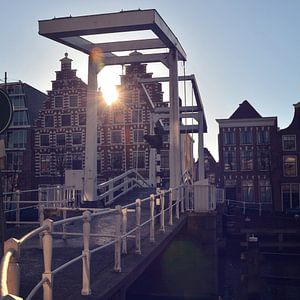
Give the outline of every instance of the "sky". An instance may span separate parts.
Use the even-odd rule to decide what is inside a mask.
[[[217,144],[218,126],[216,119],[228,118],[246,98],[263,117],[277,116],[279,128],[286,128],[293,118],[293,105],[300,100],[300,20],[299,16],[300,0],[279,1],[275,0],[227,0],[192,0],[186,1],[170,0],[132,1],[70,0],[25,0],[0,0],[1,8],[0,24],[1,28],[0,67],[0,80],[4,81],[4,72],[7,72],[9,81],[21,80],[44,92],[51,89],[51,80],[55,80],[55,71],[60,69],[60,59],[68,52],[78,76],[87,82],[87,55],[38,35],[38,20],[50,19],[54,17],[75,16],[116,12],[123,10],[155,8],[176,35],[187,54],[186,74],[195,74],[203,103],[209,132],[204,135],[204,144],[218,160],[218,148]],[[149,66],[149,70],[154,72],[154,76],[162,76],[164,71],[159,68]],[[122,70],[118,67],[113,69],[116,79]],[[178,65],[180,75],[184,73],[181,61]]]

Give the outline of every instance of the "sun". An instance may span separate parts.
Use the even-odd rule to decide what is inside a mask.
[[[117,89],[117,85],[119,84],[119,77],[118,73],[114,72],[114,70],[110,68],[104,68],[100,73],[98,78],[101,91],[105,101],[108,105],[110,105],[117,101],[119,96],[119,93]]]

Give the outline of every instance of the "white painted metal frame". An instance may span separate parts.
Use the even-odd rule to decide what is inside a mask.
[[[128,64],[137,62],[142,63],[161,62],[169,68],[170,87],[170,187],[178,186],[180,182],[180,165],[176,162],[180,161],[179,107],[178,88],[178,60],[186,61],[186,55],[179,41],[154,8],[147,10],[143,10],[123,11],[116,13],[94,15],[74,17],[54,18],[50,20],[39,20],[39,34],[48,38],[76,49],[89,55],[89,62],[87,110],[87,133],[85,155],[84,186],[84,200],[88,201],[92,201],[97,198],[96,187],[96,157],[97,147],[96,142],[97,120],[96,111],[97,74],[100,70],[100,66],[107,65]],[[93,43],[82,36],[110,33],[138,31],[145,30],[152,31],[157,37],[157,39],[141,40],[106,43]],[[160,49],[162,48],[168,48],[170,52],[147,54],[136,56],[118,56],[112,53],[120,51],[154,49]],[[97,60],[93,59],[96,52]]]

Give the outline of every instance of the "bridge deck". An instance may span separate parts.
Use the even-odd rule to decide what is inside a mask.
[[[122,254],[122,273],[115,273],[113,269],[114,263],[114,244],[96,253],[91,255],[91,285],[92,295],[87,299],[104,299],[118,292],[121,287],[125,287],[131,284],[163,249],[173,237],[184,225],[186,221],[186,217],[184,214],[178,221],[173,217],[174,224],[171,226],[166,226],[166,233],[155,231],[155,243],[150,243],[149,238],[149,223],[142,228],[142,255],[135,254],[135,243],[134,239],[128,239],[128,254]],[[43,254],[42,250],[39,246],[39,239],[35,238],[26,244],[22,248],[20,263],[21,269],[21,277],[20,296],[26,297],[31,290],[41,279],[41,275],[43,272]],[[82,262],[80,260],[55,275],[53,280],[54,290],[54,295],[53,299],[86,299],[86,296],[81,296],[81,286]],[[82,251],[82,237],[69,237],[65,240],[61,239],[61,236],[54,235],[53,250],[52,271],[56,268],[75,257],[81,255]],[[103,235],[113,235],[115,230],[114,223],[114,215],[111,215],[102,217],[91,222],[91,233],[95,233],[99,232]],[[90,250],[112,240],[110,237],[92,237],[90,243]],[[71,223],[67,227],[67,232],[82,232],[82,222]],[[149,218],[149,209],[148,205],[142,205],[142,222]],[[128,218],[128,230],[135,226],[135,214]],[[42,299],[42,288],[40,290],[33,299]],[[61,228],[55,227],[54,232],[61,231]],[[17,237],[22,235],[22,230],[17,234],[13,235]],[[169,219],[166,215],[166,224]],[[156,220],[158,230],[158,217]]]

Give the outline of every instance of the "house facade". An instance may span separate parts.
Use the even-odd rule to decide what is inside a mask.
[[[33,137],[34,120],[38,117],[38,112],[47,98],[47,95],[23,82],[19,81],[17,82],[9,82],[5,84],[0,84],[0,88],[7,92],[13,104],[13,118],[11,124],[7,130],[0,135],[0,139],[4,139],[5,144],[6,156],[5,168],[1,172],[1,177],[4,191],[9,192],[17,190],[29,190],[35,187],[34,178],[32,175],[34,174]]]
[[[274,208],[277,211],[281,211],[285,212],[290,209],[300,208],[300,171],[299,167],[300,143],[300,102],[294,105],[294,116],[292,122],[287,128],[279,130],[276,135],[272,140],[272,173]]]
[[[253,203],[262,203],[272,208],[272,198],[273,200],[271,177],[271,142],[277,131],[277,117],[262,117],[252,106],[246,99],[228,119],[218,119],[219,129],[218,141],[219,145],[219,155],[220,175],[219,182],[221,187],[224,187],[226,199],[242,202]]]
[[[146,84],[143,89],[138,79],[152,77],[152,73],[147,73],[146,64],[134,63],[125,67],[125,72],[121,77],[121,83],[118,87],[119,99],[111,105],[106,104],[99,89],[99,100],[97,134],[97,177],[98,183],[105,181],[130,169],[137,169],[144,177],[149,179],[150,161],[150,146],[144,139],[144,135],[153,134],[154,125],[152,115],[153,107],[164,106],[161,84],[157,83]],[[85,145],[87,86],[81,79],[76,76],[76,70],[72,70],[72,61],[66,53],[61,62],[61,70],[56,72],[56,78],[52,83],[52,90],[48,92],[48,98],[40,112],[35,127],[35,174],[38,185],[47,184],[63,184],[65,170],[84,170]],[[169,170],[169,147],[168,136],[165,136],[161,153],[161,171],[165,185],[168,186]],[[134,51],[131,55],[143,55]]]

